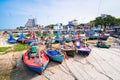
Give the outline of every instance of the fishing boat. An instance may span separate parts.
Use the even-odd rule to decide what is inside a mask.
[[[49,44],[48,49],[46,52],[46,53],[49,57],[50,59],[57,62],[62,63],[62,62],[65,58],[65,56],[64,52],[59,51],[60,45],[61,44]]]
[[[45,36],[41,36],[39,41],[42,42],[40,43],[45,45],[46,41],[47,40],[43,37]]]
[[[63,41],[67,42],[71,42],[70,38],[70,34],[69,33],[65,35],[64,34]]]
[[[84,31],[79,31],[81,32],[76,35],[77,39],[82,40],[86,40],[87,39],[86,35]]]
[[[19,35],[21,36],[16,40],[21,43],[26,43],[27,39],[24,35],[23,32]]]
[[[62,62],[65,58],[64,53],[60,52],[56,50],[47,50],[46,54],[48,55],[50,59],[57,62],[62,63]]]
[[[35,36],[35,32],[33,31],[29,33],[32,35],[30,36],[32,37],[28,38],[26,42],[29,44],[33,42],[37,42],[38,40]]]
[[[109,36],[101,35],[100,38],[102,40],[107,40]]]
[[[104,42],[98,41],[97,43],[97,47],[104,48],[110,48],[112,46],[109,44]]]
[[[15,42],[16,44],[16,40],[12,34],[10,34],[8,41],[8,43],[14,44]]]
[[[53,44],[57,43],[59,42],[55,42],[57,41],[53,39],[51,42]]]
[[[66,52],[67,55],[73,57],[75,56],[75,48],[72,42],[68,42],[70,43],[65,43],[61,49],[65,52]]]
[[[63,42],[63,38],[62,40],[60,31],[57,31],[57,32],[53,40],[52,39],[52,44],[61,43]]]
[[[80,41],[76,41],[76,45],[77,49],[76,49],[78,53],[84,56],[88,56],[90,54],[91,50],[87,45],[86,43],[81,43]]]
[[[52,40],[53,45],[54,44],[58,43],[62,43],[63,42],[62,38],[60,38],[54,37],[56,38]]]
[[[88,34],[90,40],[91,39],[98,39],[99,37],[100,30],[90,30]]]
[[[50,36],[49,35],[47,39],[46,37],[46,45],[50,44],[52,44],[50,43],[55,44],[55,40]]]
[[[82,47],[78,49],[78,53],[82,53],[80,54],[87,56],[90,54],[91,50],[90,48],[81,46]]]
[[[38,39],[28,39],[26,42],[29,44],[33,42],[37,42]]]
[[[109,34],[105,33],[101,34],[100,35],[100,39],[103,40],[107,40],[109,38]]]
[[[74,43],[76,40],[75,36],[73,34],[71,37],[71,41]]]
[[[30,48],[26,53],[24,53],[23,57],[23,61],[26,66],[31,70],[40,74],[45,70],[48,65],[49,61],[49,59],[47,55],[46,55],[44,51],[40,51],[37,53],[36,54],[35,49],[33,52]]]

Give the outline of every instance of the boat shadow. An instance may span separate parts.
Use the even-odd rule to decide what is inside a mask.
[[[56,62],[50,60],[49,64],[48,64],[47,68],[41,75],[33,71],[29,70],[27,66],[23,63],[22,59],[22,55],[21,57],[17,59],[16,63],[17,63],[12,70],[10,74],[10,80],[31,80],[31,79],[39,77],[39,78],[45,75],[45,73],[46,73],[53,69],[54,68],[59,67],[57,66],[62,65],[60,63]],[[73,57],[67,56],[69,57],[68,62],[70,58],[71,60],[72,58],[75,59],[79,59],[79,60],[84,58],[85,57],[79,54],[75,54],[75,56]],[[64,64],[64,61],[63,62]]]
[[[22,55],[21,57],[17,59],[16,63],[17,63],[12,70],[10,74],[10,80],[30,80],[39,76],[40,77],[44,76],[44,75],[47,71],[48,69],[53,67],[56,66],[60,65],[60,63],[49,60],[51,61],[49,62],[47,68],[46,69],[41,75],[33,71],[29,70],[27,66],[23,63],[22,59]]]
[[[10,80],[30,80],[35,77],[39,75],[39,74],[36,73],[28,69],[26,65],[24,64],[22,60],[22,56],[19,58],[18,58],[16,62],[18,64],[16,64],[11,72],[10,76]]]

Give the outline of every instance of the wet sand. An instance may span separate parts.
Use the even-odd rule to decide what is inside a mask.
[[[34,72],[29,70],[23,63],[21,59],[22,54],[26,51],[18,52],[14,52],[3,55],[0,56],[0,63],[2,63],[3,56],[4,57],[6,57],[3,59],[7,59],[6,63],[4,63],[3,64],[2,64],[0,69],[4,68],[4,69],[6,68],[7,69],[6,71],[8,71],[10,72],[9,79],[7,80],[119,80],[120,72],[120,46],[118,45],[112,45],[112,47],[108,49],[102,48],[98,48],[92,45],[90,45],[91,49],[92,49],[91,54],[87,57],[83,57],[82,55],[76,54],[74,58],[70,57],[69,57],[68,61],[67,59],[62,62],[64,63],[61,64],[54,62],[51,61],[48,66],[46,70],[40,75]],[[16,64],[15,65],[13,68],[9,67],[8,70],[7,68],[7,66],[5,67],[2,66],[8,65],[8,62],[10,67],[12,64]],[[12,61],[14,62],[10,63]]]

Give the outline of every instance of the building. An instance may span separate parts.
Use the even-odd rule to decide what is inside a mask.
[[[102,30],[101,26],[95,26],[90,29],[96,31],[101,31]]]
[[[63,30],[63,26],[62,23],[60,23],[56,24],[53,28],[55,30]]]
[[[25,24],[25,28],[23,29],[30,30],[34,30],[32,29],[36,30],[44,28],[42,27],[44,26],[40,26],[37,22],[37,19],[35,18],[31,19],[28,19],[27,23]]]
[[[27,24],[26,22],[25,27],[29,27],[30,28],[35,27],[39,24],[37,24],[37,19],[35,18],[33,19],[28,19]]]
[[[68,22],[68,24],[72,24],[76,26],[78,25],[78,21],[75,19],[73,20]]]
[[[101,16],[99,17],[106,18],[107,16],[107,14],[101,14]]]
[[[78,23],[79,22],[75,19],[70,21],[69,21],[67,25],[67,29],[70,30],[71,29],[75,29],[77,27]]]
[[[73,30],[74,29],[74,25],[72,23],[68,23],[67,26],[67,30]]]

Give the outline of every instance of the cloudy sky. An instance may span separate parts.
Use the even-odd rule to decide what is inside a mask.
[[[37,18],[39,24],[41,25],[45,25],[55,23],[60,23],[67,24],[68,21],[75,19],[77,19],[79,23],[85,23],[90,21],[91,20],[95,19],[96,16],[100,16],[102,14],[109,14],[114,16],[118,18],[119,16],[120,18],[120,0],[0,0],[0,29],[4,29],[15,28],[19,26],[24,26],[28,19],[31,18]]]

